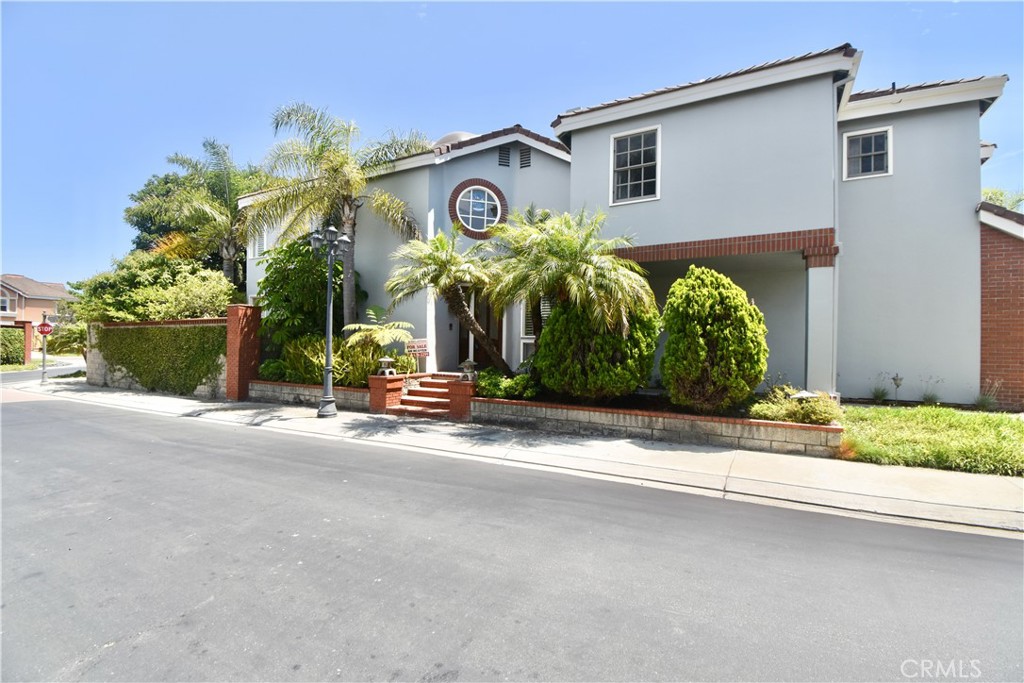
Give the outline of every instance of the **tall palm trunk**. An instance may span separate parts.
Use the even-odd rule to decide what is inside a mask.
[[[222,272],[225,278],[234,285],[236,285],[235,276],[235,258],[237,254],[237,246],[234,241],[225,239],[220,242],[220,254],[222,258]]]
[[[470,331],[475,341],[484,351],[498,369],[507,377],[511,377],[514,373],[486,333],[472,314],[461,288],[456,288],[442,292],[442,297],[445,301],[449,309],[459,321],[461,325]]]
[[[355,272],[356,222],[356,213],[359,207],[355,201],[344,201],[341,207],[341,234],[348,237],[350,242],[342,252],[343,280],[342,285],[343,309],[343,321],[346,326],[357,322],[356,279]],[[353,332],[344,332],[346,339]]]

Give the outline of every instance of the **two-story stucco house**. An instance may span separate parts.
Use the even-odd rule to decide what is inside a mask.
[[[74,299],[62,283],[41,282],[25,276],[16,274],[2,274],[0,278],[0,321],[5,325],[10,325],[16,321],[30,321],[34,323],[42,323],[44,313],[55,314],[58,302]]]
[[[445,136],[431,153],[403,159],[379,184],[407,201],[430,235],[457,219],[471,226],[464,239],[486,237],[473,220],[483,226],[531,203],[554,210],[602,209],[608,213],[605,235],[631,234],[636,245],[621,252],[644,266],[659,302],[692,262],[718,269],[744,287],[766,316],[770,374],[797,385],[858,397],[869,396],[873,384],[897,372],[904,379],[899,398],[913,399],[939,383],[943,401],[971,403],[986,379],[998,379],[1024,393],[1024,350],[1009,359],[995,377],[983,354],[1006,344],[1000,324],[990,325],[986,344],[982,345],[983,226],[979,220],[980,166],[993,149],[980,143],[979,118],[1002,93],[1005,75],[857,92],[853,86],[862,54],[847,44],[832,49],[777,61],[689,83],[564,112],[552,123],[555,141],[517,127],[476,137]],[[395,314],[414,323],[436,351],[431,368],[450,369],[474,350],[458,335],[458,323],[425,299]],[[358,267],[372,303],[387,301],[382,286],[390,266],[387,256],[397,243],[387,230],[366,229],[360,217]],[[520,309],[488,323],[513,368],[529,351],[531,340]],[[1011,259],[1000,261],[1011,279],[1021,277]],[[250,262],[250,295],[261,269]],[[1010,228],[1011,250],[1024,243]],[[252,244],[249,255],[257,256],[262,245]]]

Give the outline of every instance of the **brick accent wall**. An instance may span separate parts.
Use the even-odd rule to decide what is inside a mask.
[[[239,304],[228,306],[227,325],[227,352],[226,369],[227,377],[226,396],[228,400],[241,401],[248,399],[250,382],[257,379],[260,354],[259,329],[261,316],[259,307]]]
[[[839,248],[835,243],[835,230],[831,228],[702,240],[622,248],[615,252],[620,256],[640,263],[663,261],[691,260],[702,258],[798,251],[802,252],[807,268],[832,267]]]
[[[400,405],[404,386],[404,376],[393,375],[389,376],[373,375],[368,378],[369,386],[369,413],[382,414],[386,412],[387,408]]]
[[[469,421],[471,418],[471,399],[475,394],[475,382],[454,380],[449,382],[448,386],[449,406],[449,415],[450,419],[460,421]]]
[[[1024,241],[1005,232],[982,225],[980,229],[981,251],[981,359],[980,380],[983,391],[987,382],[1002,382],[997,397],[999,408],[1011,410],[1024,410]]]

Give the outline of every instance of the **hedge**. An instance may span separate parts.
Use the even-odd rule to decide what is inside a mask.
[[[25,363],[24,344],[24,331],[20,328],[4,328],[0,330],[0,364],[5,365],[21,365]]]
[[[192,395],[199,385],[214,380],[222,370],[221,358],[226,355],[226,326],[150,327],[100,327],[97,338],[97,347],[108,364],[122,369],[131,375],[145,388],[155,391],[162,391],[183,395]]]

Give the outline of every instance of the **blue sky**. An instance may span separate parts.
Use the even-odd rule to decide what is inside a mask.
[[[1021,189],[1024,140],[1024,3],[1008,3],[508,3],[68,3],[2,2],[2,270],[60,283],[84,278],[105,269],[128,250],[134,233],[121,219],[129,197],[152,175],[173,170],[164,159],[175,151],[199,157],[205,136],[229,144],[236,161],[258,163],[275,140],[269,116],[279,105],[302,100],[357,123],[369,140],[391,129],[420,129],[433,140],[455,129],[481,133],[518,123],[547,136],[551,120],[565,110],[850,42],[865,53],[856,84],[857,90],[983,75],[1010,75],[1004,95],[981,120],[982,137],[1000,145],[995,157],[982,168],[982,185]]]

